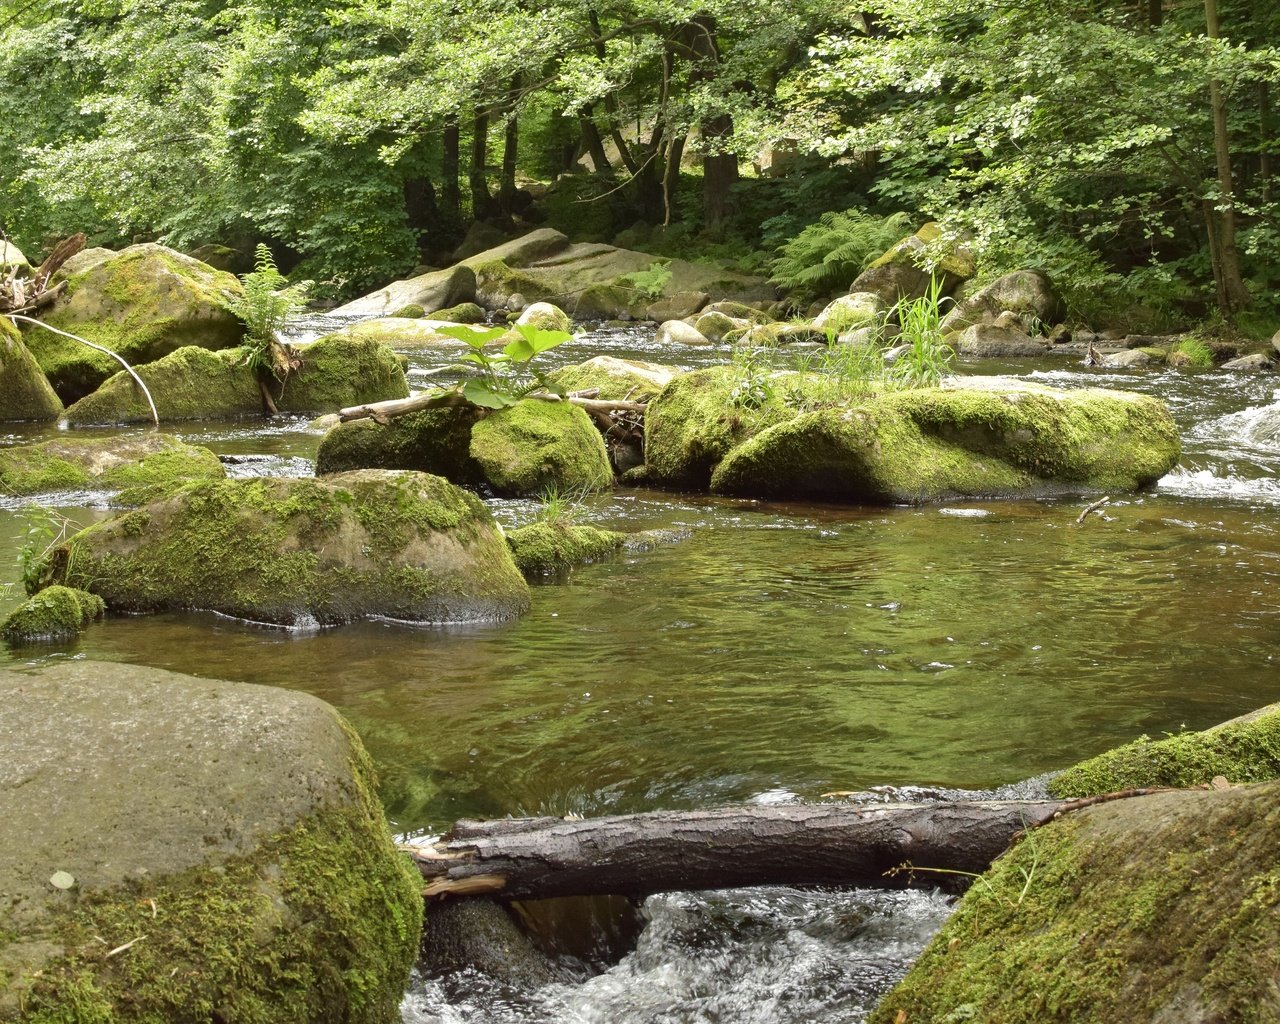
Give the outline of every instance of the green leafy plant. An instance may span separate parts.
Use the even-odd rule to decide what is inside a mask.
[[[634,272],[620,276],[619,280],[628,284],[635,288],[648,298],[655,299],[660,297],[673,274],[670,268],[670,261],[654,261],[647,270]]]
[[[272,346],[278,343],[278,335],[289,319],[300,311],[305,300],[307,284],[290,285],[277,268],[270,250],[265,244],[259,243],[255,251],[255,268],[253,272],[241,275],[242,295],[228,302],[226,307],[246,325],[244,344],[246,350],[245,363],[257,372],[267,371],[279,377],[279,368],[272,356]]]
[[[773,262],[771,281],[787,289],[800,299],[814,299],[840,289],[846,289],[858,274],[911,230],[911,220],[906,213],[896,213],[883,218],[855,209],[824,213],[817,222],[806,227],[778,250],[779,254]]]
[[[41,579],[50,555],[56,547],[81,528],[78,523],[57,511],[33,503],[22,510],[25,527],[22,544],[17,553],[16,561],[20,579],[27,594],[32,596],[40,589]]]
[[[442,328],[439,332],[465,343],[469,350],[460,359],[470,367],[479,367],[479,374],[461,384],[461,395],[473,404],[487,409],[499,409],[512,405],[537,389],[559,394],[559,389],[548,384],[541,372],[529,364],[536,356],[571,339],[568,332],[544,329],[532,324],[517,324],[512,329],[519,335],[497,351],[487,347],[509,333],[509,329],[500,327],[481,328],[464,325]]]
[[[730,393],[730,401],[739,408],[759,409],[774,399],[776,393],[772,377],[774,373],[776,351],[772,345],[756,343],[748,335],[732,348],[731,363],[736,381]]]
[[[940,325],[942,302],[951,301],[941,295],[941,281],[934,275],[926,295],[911,301],[901,300],[896,308],[900,327],[899,342],[908,346],[892,366],[892,375],[901,385],[909,387],[936,387],[949,372],[954,353],[952,349],[944,340]]]

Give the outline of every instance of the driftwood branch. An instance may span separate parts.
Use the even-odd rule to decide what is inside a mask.
[[[764,884],[869,886],[901,888],[911,883],[904,865],[962,873],[948,882],[965,882],[964,873],[980,873],[1023,831],[1051,820],[1068,802],[1047,800],[859,806],[846,804],[794,805],[642,814],[581,820],[548,818],[459,823],[449,837],[429,847],[411,848],[431,896],[485,893],[507,899],[610,894],[637,896],[680,889],[712,889]]]
[[[393,418],[433,408],[460,407],[475,407],[460,392],[454,391],[425,393],[405,399],[391,400],[341,409],[338,415],[341,422],[347,422],[370,417],[380,423],[387,423]],[[580,407],[592,415],[607,414],[615,412],[644,412],[647,403],[628,401],[613,401],[575,396],[564,397],[544,392],[536,392],[523,397],[529,399],[552,402],[567,402]]]
[[[68,332],[60,330],[33,318],[15,313],[10,313],[5,315],[15,322],[20,321],[38,326],[51,332],[80,343],[105,354],[119,362],[141,389],[147,401],[155,424],[159,426],[159,416],[150,392],[146,385],[135,371],[123,357],[111,350]]]
[[[0,313],[11,314],[32,312],[51,304],[65,289],[65,281],[53,287],[49,287],[52,277],[70,258],[83,249],[87,237],[81,232],[59,242],[50,254],[33,273],[31,277],[21,276],[16,268],[5,278],[0,280]]]
[[[1106,495],[1101,498],[1093,502],[1083,509],[1076,520],[1076,525],[1082,525],[1089,514],[1100,511],[1111,499],[1111,495]]]

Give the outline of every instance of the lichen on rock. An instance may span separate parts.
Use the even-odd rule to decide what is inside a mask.
[[[285,625],[341,623],[368,616],[441,623],[512,619],[527,609],[529,593],[487,508],[479,499],[442,478],[422,473],[367,470],[334,475],[321,480],[261,478],[194,483],[132,511],[120,513],[73,536],[54,550],[43,578],[98,593],[113,611],[148,612],[172,609],[210,610],[254,621]]]

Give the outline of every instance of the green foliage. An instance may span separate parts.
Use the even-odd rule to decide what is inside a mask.
[[[1183,365],[1199,369],[1211,369],[1214,363],[1212,351],[1202,338],[1192,335],[1181,340],[1174,350],[1182,355]]]
[[[270,349],[289,319],[301,310],[307,286],[303,284],[291,286],[277,268],[269,248],[260,242],[255,250],[255,271],[241,275],[242,295],[227,303],[227,309],[246,324],[244,343],[247,365],[259,373],[274,370]]]
[[[654,261],[647,270],[634,272],[621,276],[619,280],[628,284],[635,288],[651,300],[660,297],[673,274],[669,268],[670,261]]]
[[[901,333],[896,342],[908,346],[893,364],[891,376],[907,387],[936,387],[949,372],[955,352],[943,339],[941,328],[941,304],[949,300],[941,295],[941,280],[934,275],[926,295],[911,301],[902,299],[896,308]]]
[[[23,542],[17,553],[17,566],[24,589],[28,595],[36,595],[44,581],[46,567],[52,552],[72,534],[79,531],[80,525],[55,510],[42,506],[33,504],[25,507],[23,513],[25,528]]]
[[[814,299],[838,290],[845,290],[859,273],[911,230],[911,218],[903,212],[881,218],[853,208],[845,211],[824,213],[817,222],[806,227],[779,248],[779,256],[773,261],[771,281],[788,289],[799,299]]]
[[[731,403],[737,407],[748,409],[759,409],[774,401],[776,397],[774,381],[776,349],[771,345],[754,343],[748,335],[732,348],[731,361],[734,383],[729,394]]]
[[[463,363],[479,368],[479,376],[462,383],[461,394],[472,404],[483,408],[499,409],[516,404],[524,396],[535,390],[560,391],[546,381],[541,371],[530,364],[536,356],[571,339],[572,335],[563,331],[547,330],[532,324],[517,324],[512,329],[518,336],[498,351],[491,351],[488,346],[507,335],[510,331],[500,327],[484,328],[461,325],[441,328],[440,333],[464,342],[470,350],[461,357]]]

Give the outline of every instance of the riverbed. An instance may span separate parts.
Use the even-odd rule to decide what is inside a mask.
[[[352,721],[380,767],[388,812],[402,834],[433,835],[461,816],[613,813],[743,802],[783,802],[886,785],[991,789],[1057,769],[1133,737],[1197,729],[1280,699],[1274,640],[1280,632],[1280,400],[1277,378],[1212,371],[1103,371],[1059,358],[1034,364],[962,364],[961,373],[1007,373],[1061,387],[1131,388],[1168,401],[1185,442],[1182,463],[1149,493],[1119,496],[1077,524],[1088,498],[875,508],[733,500],[626,488],[582,501],[579,519],[625,531],[661,530],[662,543],[538,582],[525,618],[492,626],[433,627],[374,621],[319,631],[267,629],[205,612],[108,619],[71,644],[0,653],[0,667],[71,658],[139,663],[200,675],[304,689],[333,703]],[[947,900],[931,893],[753,891],[653,897],[639,945],[618,967],[534,992],[514,992],[483,977],[420,979],[405,1001],[405,1021],[858,1022],[946,915]],[[234,475],[309,475],[320,434],[302,420],[168,426],[165,430],[218,451]],[[552,353],[562,363],[605,352],[692,367],[725,358],[723,350],[656,349],[649,331],[594,333]],[[16,559],[34,523],[24,501],[0,498],[0,583],[17,577]],[[83,524],[108,514],[105,493],[44,496],[40,504]],[[507,526],[531,520],[535,501],[494,501],[493,512]],[[411,381],[425,387],[448,356],[411,354]],[[40,439],[54,429],[2,427],[0,444]],[[19,600],[13,591],[0,598],[0,615]]]

